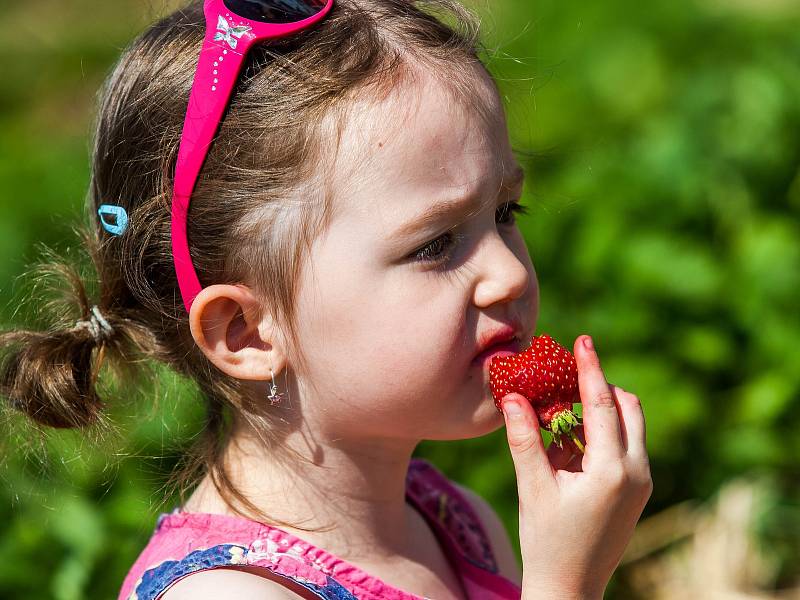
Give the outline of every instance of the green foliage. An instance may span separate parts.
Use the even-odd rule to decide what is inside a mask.
[[[688,498],[707,499],[727,480],[750,469],[761,474],[773,493],[758,531],[767,546],[773,541],[776,586],[796,578],[800,550],[787,528],[800,522],[800,508],[788,499],[787,482],[798,477],[800,416],[793,410],[800,396],[800,219],[800,41],[797,3],[719,0],[575,2],[505,0],[479,3],[491,64],[506,102],[512,139],[529,174],[524,202],[534,208],[521,222],[542,288],[538,332],[547,332],[568,346],[581,333],[592,333],[609,380],[640,396],[645,409],[655,488],[646,516]],[[10,422],[4,460],[0,536],[0,597],[113,598],[127,570],[153,529],[156,514],[171,507],[161,487],[183,448],[200,427],[201,415],[190,391],[162,372],[154,389],[134,398],[123,388],[109,411],[121,429],[116,437],[89,443],[76,434],[51,432],[41,438]],[[35,244],[75,245],[70,226],[78,222],[88,180],[88,141],[93,95],[122,47],[166,6],[128,0],[106,3],[83,0],[61,5],[36,1],[7,5],[0,27],[0,44],[7,58],[0,93],[0,324],[18,322],[11,302],[15,278],[36,258]],[[516,489],[502,430],[483,438],[451,443],[425,443],[418,449],[451,476],[489,499],[516,539]],[[608,597],[625,597],[613,582]]]

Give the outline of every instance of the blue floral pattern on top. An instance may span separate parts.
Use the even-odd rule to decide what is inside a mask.
[[[166,561],[145,572],[131,597],[131,600],[154,600],[173,582],[192,572],[216,567],[246,564],[247,548],[236,544],[222,544],[206,549],[195,550],[179,561]],[[329,600],[358,600],[351,593],[335,580],[328,576],[326,584],[321,586],[297,577],[290,578],[322,599]]]

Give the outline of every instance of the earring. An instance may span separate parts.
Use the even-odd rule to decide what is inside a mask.
[[[278,388],[275,382],[275,377],[273,372],[270,367],[270,372],[272,378],[270,382],[270,393],[268,396],[271,405],[275,406],[281,404],[284,398],[284,393],[277,393]]]

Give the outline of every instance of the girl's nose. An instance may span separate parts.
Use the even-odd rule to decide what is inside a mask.
[[[518,256],[515,252],[499,234],[486,236],[474,263],[476,267],[476,284],[474,294],[474,303],[476,307],[484,308],[496,303],[512,301],[522,296],[526,291],[530,283],[530,274],[526,265],[530,262],[527,258],[527,250],[523,243],[517,252],[525,252],[525,258]]]

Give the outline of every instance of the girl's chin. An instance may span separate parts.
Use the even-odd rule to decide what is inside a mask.
[[[504,419],[502,413],[495,408],[494,403],[490,401],[486,407],[482,406],[472,415],[472,419],[468,422],[452,423],[447,428],[443,428],[433,437],[428,437],[427,439],[443,441],[451,440],[450,441],[475,438],[490,434],[496,431],[504,425]]]

